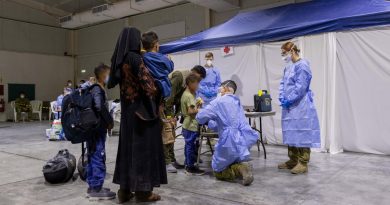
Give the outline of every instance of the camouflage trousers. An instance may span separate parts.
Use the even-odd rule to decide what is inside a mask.
[[[166,165],[170,164],[171,163],[176,161],[174,150],[174,143],[169,143],[171,144],[164,144],[163,146],[165,161]]]
[[[310,155],[311,151],[310,148],[301,148],[293,147],[289,146],[288,149],[288,155],[291,161],[296,162],[300,161],[299,162],[305,165],[310,161]]]
[[[242,177],[239,171],[239,169],[243,166],[249,166],[246,164],[238,163],[230,165],[228,168],[227,168],[221,172],[214,172],[214,176],[219,180],[228,181],[234,181],[236,178],[241,177]]]

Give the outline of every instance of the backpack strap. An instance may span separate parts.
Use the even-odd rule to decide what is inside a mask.
[[[85,156],[85,144],[84,143],[86,142],[82,142],[81,145],[81,153],[82,153],[81,157],[83,168],[85,166],[84,162]]]

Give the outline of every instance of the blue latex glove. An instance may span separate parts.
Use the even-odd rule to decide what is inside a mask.
[[[291,104],[288,100],[284,99],[282,99],[281,104],[282,107],[286,109],[288,109],[291,105]]]
[[[205,92],[204,94],[207,98],[211,98],[215,96],[213,92]]]

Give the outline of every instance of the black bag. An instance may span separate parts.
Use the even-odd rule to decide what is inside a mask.
[[[45,179],[48,183],[55,184],[68,182],[73,176],[76,166],[76,159],[74,155],[70,154],[68,150],[64,149],[65,150],[60,150],[56,156],[52,159],[51,159],[43,166],[43,170],[42,171]]]
[[[268,92],[263,90],[263,94],[261,96],[257,95],[254,95],[254,107],[255,107],[254,111],[257,112],[271,112],[272,110],[272,99]]]
[[[62,105],[63,111],[62,119],[61,119],[64,132],[67,140],[71,141],[73,144],[85,142],[93,133],[99,126],[100,120],[99,116],[96,113],[93,108],[93,98],[91,92],[92,88],[99,85],[95,84],[88,88],[84,89],[78,89],[68,95],[64,97]]]

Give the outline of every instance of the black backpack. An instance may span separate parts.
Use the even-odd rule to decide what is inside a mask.
[[[70,94],[64,97],[62,105],[63,110],[63,114],[61,120],[66,139],[74,144],[79,143],[85,142],[94,132],[99,126],[100,122],[100,118],[96,113],[93,107],[93,99],[91,91],[94,87],[99,85],[95,84],[88,88],[84,88],[78,89],[74,91]]]
[[[48,183],[54,184],[63,183],[67,182],[72,178],[76,168],[76,159],[74,155],[70,154],[68,150],[66,149],[62,149],[64,150],[60,150],[56,156],[48,161],[43,167],[42,171],[45,179]]]

